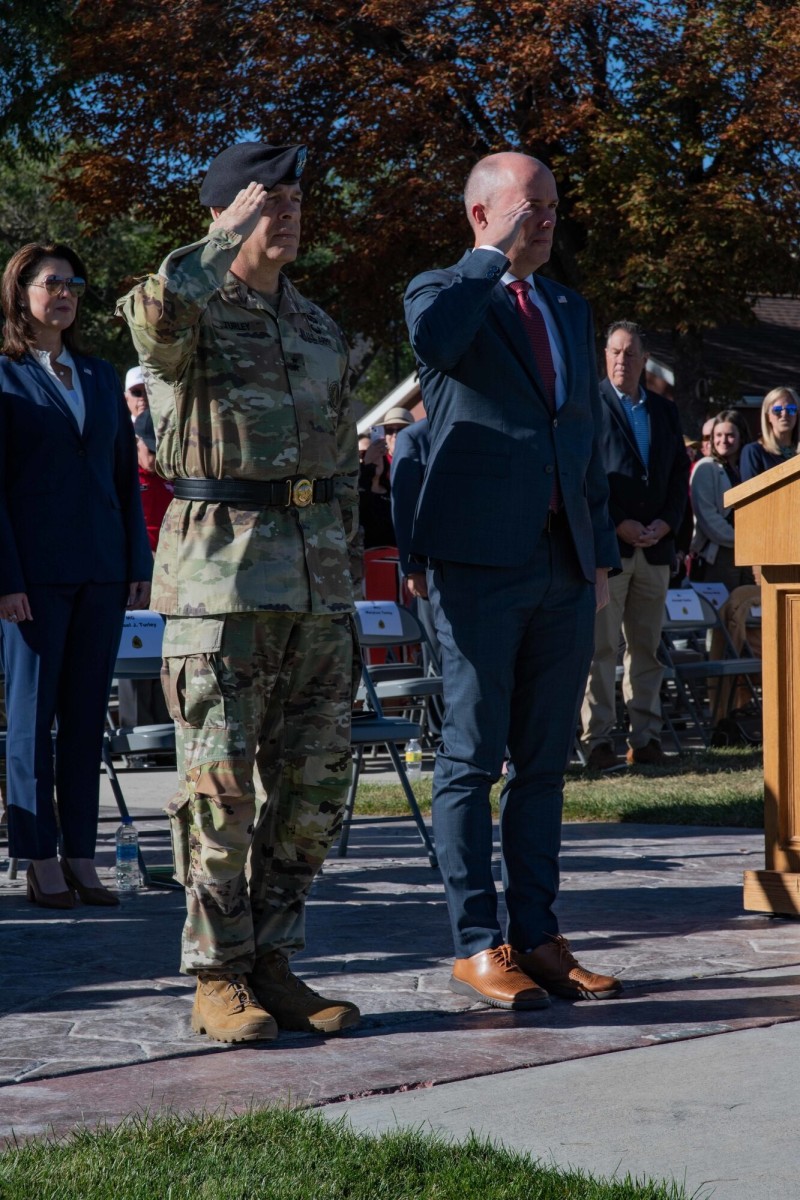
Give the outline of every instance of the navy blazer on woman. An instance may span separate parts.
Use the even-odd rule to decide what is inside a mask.
[[[654,545],[643,550],[646,560],[653,565],[670,565],[675,551],[675,535],[681,526],[688,499],[690,464],[682,434],[678,410],[673,402],[647,389],[645,402],[650,426],[650,449],[648,466],[643,461],[625,409],[610,381],[606,378],[600,385],[603,417],[600,438],[601,453],[610,488],[609,512],[615,527],[628,518],[646,525],[657,519],[665,520],[672,532]],[[619,548],[622,557],[632,557],[635,547],[620,540]]]
[[[532,559],[545,523],[556,468],[563,502],[584,578],[594,584],[596,567],[618,567],[617,539],[607,512],[608,487],[597,444],[600,415],[593,329],[589,305],[576,292],[537,276],[535,285],[559,327],[566,363],[566,399],[554,417],[550,412],[531,346],[515,311],[515,301],[500,281],[509,261],[498,251],[483,248],[467,253],[454,267],[422,273],[411,282],[405,297],[406,316],[431,432],[431,452],[414,523],[412,551],[427,558],[489,566],[519,566]]]
[[[769,450],[760,442],[749,442],[742,449],[739,462],[740,481],[744,482],[781,464],[787,460],[783,455],[774,453]]]
[[[110,362],[78,354],[73,354],[85,401],[85,423],[81,431],[56,382],[30,353],[18,362],[0,355],[0,595],[26,591],[30,585],[132,582],[151,578],[152,558],[142,513],[133,428],[118,379]]]

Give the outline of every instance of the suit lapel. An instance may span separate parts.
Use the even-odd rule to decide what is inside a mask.
[[[530,343],[515,309],[514,299],[508,292],[505,286],[501,283],[493,290],[491,298],[491,312],[501,334],[530,377],[536,389],[538,397],[544,405],[548,407],[543,385]]]
[[[81,355],[73,353],[73,357],[77,370],[84,400],[84,421],[82,437],[86,438],[90,432],[92,423],[96,415],[97,399],[97,386],[94,372],[88,361]]]
[[[46,397],[62,414],[66,419],[70,427],[79,438],[80,431],[76,420],[71,408],[62,394],[58,386],[45,369],[34,356],[29,355],[34,368],[34,379],[40,390]]]
[[[615,419],[622,427],[626,433],[630,433],[630,428],[627,416],[620,400],[616,392],[607,379],[600,383],[600,389]]]
[[[609,408],[623,435],[629,444],[637,459],[642,462],[641,454],[626,411],[614,388],[606,378],[600,385],[601,392]],[[648,416],[650,419],[649,407],[648,405]]]
[[[557,284],[536,276],[536,288],[539,295],[543,300],[552,316],[559,332],[561,344],[561,352],[566,372],[564,404],[571,398],[574,385],[574,366],[573,359],[570,349],[572,342],[572,332],[567,322],[568,301],[563,289]]]

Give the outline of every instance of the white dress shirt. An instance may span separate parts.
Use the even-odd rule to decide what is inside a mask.
[[[64,347],[55,360],[70,369],[72,380],[72,388],[67,388],[55,371],[48,351],[35,349],[34,352],[42,366],[56,383],[69,406],[75,418],[81,433],[83,432],[85,417],[85,401],[76,365],[71,355]]]

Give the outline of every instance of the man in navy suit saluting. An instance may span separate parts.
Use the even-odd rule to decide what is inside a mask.
[[[452,990],[504,1009],[546,1007],[549,993],[572,998],[602,998],[619,992],[619,980],[580,967],[559,931],[553,907],[558,891],[563,775],[577,726],[578,709],[591,659],[595,606],[607,602],[607,571],[620,565],[615,532],[607,511],[608,488],[596,441],[600,415],[591,312],[580,295],[533,274],[550,258],[558,200],[555,178],[544,164],[522,153],[498,153],[480,160],[466,181],[465,202],[475,246],[454,266],[416,276],[406,292],[406,315],[431,433],[430,457],[414,521],[412,551],[428,560],[427,583],[442,652],[445,695],[443,738],[434,773],[433,824],[455,944]],[[500,838],[508,929],[501,931],[492,868],[490,789],[499,776],[507,746],[511,761],[500,804]]]

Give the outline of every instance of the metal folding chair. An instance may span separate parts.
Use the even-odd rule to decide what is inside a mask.
[[[760,710],[760,700],[754,680],[761,677],[761,661],[750,656],[739,656],[716,610],[703,596],[698,594],[694,610],[681,614],[679,605],[672,604],[673,613],[666,609],[662,628],[661,649],[677,692],[691,717],[705,746],[710,745],[710,733],[717,719],[725,713],[720,712],[722,689],[718,688],[713,699],[709,699],[709,681],[740,680],[746,685],[753,700]],[[712,630],[723,649],[723,655],[711,659],[707,646]]]
[[[422,736],[422,725],[401,716],[388,716],[383,713],[380,690],[395,696],[409,696],[409,688],[422,687],[424,696],[432,694],[431,688],[441,687],[441,682],[413,676],[403,679],[373,680],[369,664],[365,661],[366,651],[373,647],[386,647],[418,643],[425,637],[412,613],[392,602],[379,602],[387,617],[382,629],[375,603],[365,602],[356,605],[356,624],[362,656],[362,682],[358,696],[367,708],[353,712],[351,727],[351,741],[354,763],[353,777],[346,802],[344,820],[337,851],[339,858],[346,855],[365,745],[385,745],[396,772],[432,867],[438,866],[431,836],[424,822],[398,747]]]

